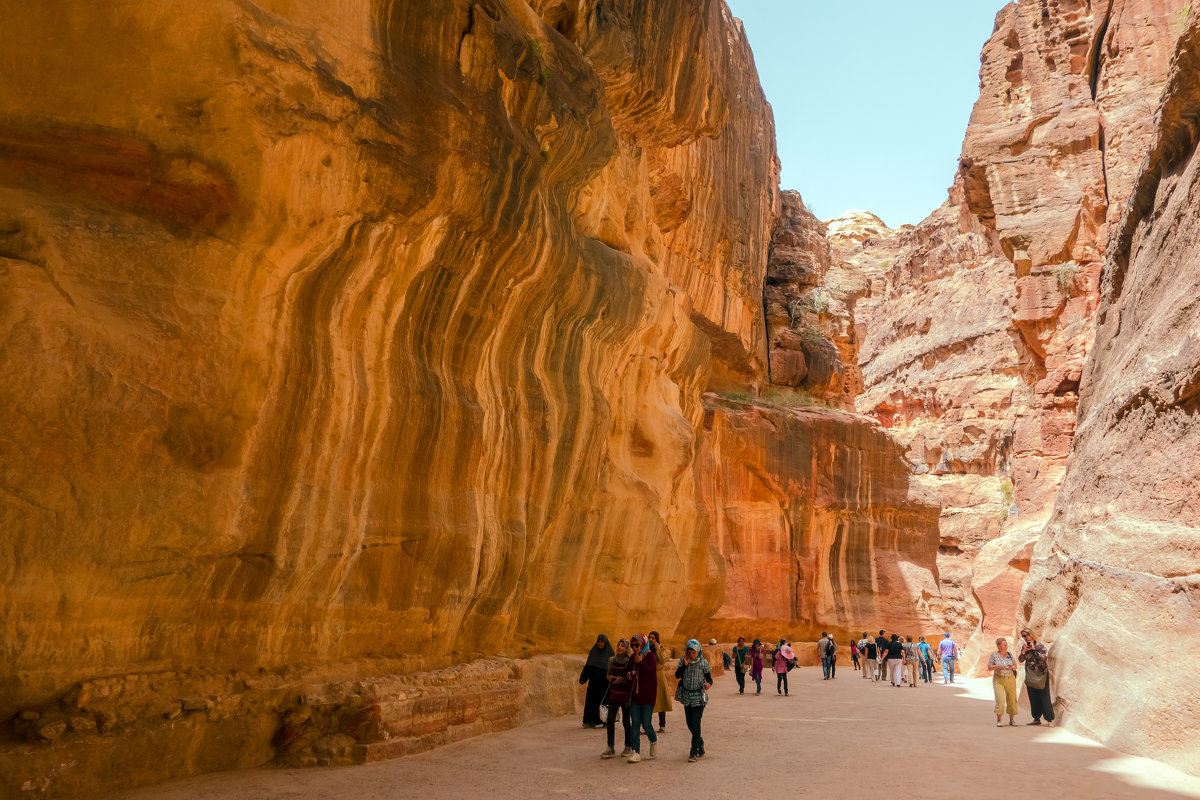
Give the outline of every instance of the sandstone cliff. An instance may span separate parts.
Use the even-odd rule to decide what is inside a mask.
[[[1124,751],[1151,756],[1200,775],[1200,724],[1194,712],[1200,695],[1189,671],[1200,652],[1200,503],[1197,490],[1200,485],[1200,269],[1200,131],[1200,7],[1179,22],[1182,30],[1160,107],[1147,126],[1153,135],[1104,266],[1095,343],[1084,373],[1075,446],[1052,520],[1038,545],[1017,615],[1050,641],[1058,697],[1074,727]]]
[[[792,638],[815,640],[823,629],[837,633],[842,642],[868,628],[916,632],[930,627],[929,603],[937,594],[936,560],[938,507],[913,480],[900,445],[870,419],[828,408],[729,402],[709,394],[699,460],[700,495],[715,544],[725,560],[725,600],[704,628],[731,639],[786,633]]]
[[[1063,477],[1073,441],[1077,398],[1095,323],[1099,275],[1113,226],[1149,142],[1149,120],[1165,81],[1167,64],[1181,27],[1180,4],[1147,0],[1091,4],[1021,1],[1005,6],[982,53],[981,94],[971,117],[949,202],[910,233],[899,237],[901,250],[881,287],[884,297],[860,301],[870,308],[862,348],[865,390],[856,407],[879,418],[909,446],[908,456],[943,501],[941,572],[947,624],[960,626],[980,617],[973,653],[988,651],[993,636],[1011,632],[1013,611],[1037,534],[1048,518]]]
[[[146,675],[150,694],[200,692],[208,675],[267,674],[299,683],[448,666],[483,656],[583,649],[598,631],[657,626],[666,635],[706,617],[722,604],[721,569],[695,495],[695,456],[705,388],[760,386],[766,377],[761,290],[777,200],[773,126],[742,30],[719,0],[654,4],[445,0],[434,4],[208,3],[126,2],[119,17],[76,3],[34,3],[9,11],[0,68],[0,513],[6,533],[0,550],[1,720],[24,708],[31,725],[8,724],[63,758],[17,760],[39,792],[82,791],[96,760],[141,754],[122,780],[137,782],[261,761],[273,732],[254,721],[232,740],[220,720],[257,720],[258,689],[228,677],[236,698],[215,707],[135,703],[113,722],[114,747],[75,745],[109,722],[75,686],[101,675]]]

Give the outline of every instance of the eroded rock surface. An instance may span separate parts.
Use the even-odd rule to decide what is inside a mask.
[[[1051,523],[1037,546],[1018,614],[1050,642],[1059,701],[1070,714],[1071,725],[1123,751],[1152,756],[1200,775],[1200,723],[1193,712],[1200,698],[1189,670],[1200,650],[1200,502],[1197,491],[1200,481],[1200,323],[1200,159],[1195,121],[1200,109],[1200,8],[1186,18],[1161,105],[1149,126],[1154,135],[1104,268],[1095,344],[1084,373],[1076,445]],[[1126,669],[1115,668],[1109,653],[1128,653]]]
[[[1020,1],[1004,7],[982,55],[981,92],[970,121],[949,202],[910,232],[897,237],[900,249],[883,278],[859,304],[865,389],[855,407],[878,418],[909,446],[908,456],[936,492],[944,475],[942,577],[962,576],[982,546],[1000,534],[1012,540],[992,548],[979,587],[942,584],[947,623],[957,628],[978,618],[973,649],[988,650],[993,636],[1011,632],[1014,589],[1025,577],[1028,538],[1048,519],[1064,475],[1075,432],[1076,404],[1095,321],[1099,277],[1112,228],[1150,141],[1150,118],[1165,80],[1167,64],[1182,26],[1179,4],[1154,0],[1097,3]],[[967,506],[956,503],[961,476],[980,476]],[[870,253],[871,239],[859,236],[846,244]],[[995,562],[1002,552],[1010,555],[1003,570]]]
[[[916,631],[930,628],[929,604],[937,593],[936,563],[938,505],[912,478],[899,444],[870,419],[832,409],[730,402],[708,395],[699,466],[700,496],[715,543],[725,562],[725,600],[704,627],[730,639],[763,631],[788,632],[796,639],[816,639],[822,630],[839,633],[841,642],[867,628]]]
[[[434,4],[316,3],[124,3],[120,16],[76,4],[27,4],[6,16],[13,36],[0,54],[0,488],[0,617],[3,623],[0,719],[47,702],[96,675],[322,669],[328,675],[431,669],[490,655],[583,650],[597,633],[654,624],[668,637],[722,604],[721,572],[695,498],[694,462],[705,388],[761,386],[766,374],[761,289],[778,196],[773,126],[742,30],[719,0],[657,4],[445,0]],[[145,725],[122,740],[140,756],[126,783],[237,765],[266,747],[212,748],[201,762],[171,763],[177,740]],[[55,743],[88,733],[45,726]],[[40,792],[71,784],[61,769]]]

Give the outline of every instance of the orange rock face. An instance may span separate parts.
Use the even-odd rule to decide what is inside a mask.
[[[974,646],[987,650],[995,635],[1012,633],[1013,601],[1028,569],[1027,547],[1049,516],[1064,475],[1075,432],[1076,405],[1098,302],[1098,280],[1110,233],[1149,142],[1149,117],[1165,81],[1167,64],[1182,21],[1176,4],[1152,1],[1099,4],[1022,2],[1006,5],[982,54],[981,93],[966,133],[959,170],[948,202],[913,231],[902,235],[894,265],[859,304],[865,389],[855,407],[880,419],[908,446],[908,457],[943,501],[941,569],[945,622],[959,628],[979,619]],[[859,239],[852,246],[869,251],[869,240]],[[964,494],[965,476],[978,476]]]
[[[768,639],[785,632],[794,637],[815,639],[823,629],[857,636],[865,627],[914,632],[930,628],[929,601],[936,595],[937,505],[912,481],[899,444],[869,419],[831,409],[723,402],[709,394],[699,462],[699,492],[715,544],[725,561],[725,601],[704,627],[718,636]]]
[[[1095,342],[1083,376],[1078,428],[1066,478],[1047,532],[1039,541],[1017,615],[1049,641],[1060,701],[1070,712],[1071,725],[1121,750],[1157,758],[1200,775],[1200,723],[1193,712],[1200,697],[1189,670],[1200,647],[1200,579],[1200,429],[1196,417],[1200,407],[1200,274],[1200,159],[1195,121],[1200,106],[1200,8],[1179,22],[1182,31],[1159,109],[1152,117],[1153,139],[1105,262]],[[1104,653],[1128,653],[1129,669],[1116,671]]]
[[[94,676],[200,669],[350,674],[440,667],[485,655],[581,650],[598,632],[656,625],[667,636],[722,604],[721,576],[695,496],[694,461],[706,387],[762,384],[766,374],[761,289],[777,200],[773,126],[743,33],[722,3],[619,4],[448,0],[433,4],[309,3],[124,4],[120,18],[76,4],[28,4],[5,19],[19,35],[0,52],[0,339],[1,620],[0,720]],[[140,718],[123,721],[125,738],[146,762],[125,781],[164,778],[172,741]],[[242,765],[235,752],[199,727],[183,771]]]

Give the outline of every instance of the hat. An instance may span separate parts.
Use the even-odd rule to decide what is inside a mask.
[[[785,659],[791,659],[795,657],[794,652],[790,646],[785,644],[781,648],[781,652]]]
[[[709,644],[710,646],[715,645],[718,643],[716,638],[710,638]]]
[[[944,636],[948,638],[951,636],[950,632],[946,632],[945,631]]]

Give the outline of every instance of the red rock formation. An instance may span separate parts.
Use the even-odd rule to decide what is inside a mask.
[[[824,628],[844,637],[865,627],[915,631],[929,629],[928,601],[936,594],[937,505],[912,481],[899,444],[870,420],[837,410],[729,402],[709,394],[699,461],[699,493],[715,543],[725,562],[725,600],[704,628],[720,636],[816,638]]]
[[[1200,775],[1200,724],[1194,712],[1200,696],[1191,672],[1200,639],[1198,564],[1200,560],[1200,307],[1200,153],[1196,121],[1200,106],[1200,6],[1178,20],[1182,32],[1160,106],[1149,127],[1154,134],[1104,266],[1095,343],[1083,375],[1078,428],[1066,478],[1046,534],[1040,539],[1017,615],[1050,643],[1059,705],[1067,711],[1070,726],[1123,751],[1155,757]]]
[[[929,470],[929,482],[943,499],[943,550],[939,571],[957,585],[943,583],[948,623],[983,616],[976,644],[987,650],[994,635],[1011,632],[1013,601],[1028,568],[1026,548],[1049,515],[1064,474],[1074,434],[1075,407],[1098,300],[1097,281],[1112,225],[1148,144],[1148,120],[1165,78],[1167,61],[1181,26],[1177,4],[1152,0],[1096,3],[1020,1],[1004,7],[982,55],[981,94],[972,114],[950,202],[901,240],[902,250],[879,298],[864,299],[862,360],[866,388],[856,407],[881,419],[909,446],[909,459]],[[956,583],[997,532],[1010,539],[990,549],[969,585]],[[967,507],[957,504],[960,476],[945,481],[942,476],[980,475]],[[994,563],[1002,552],[1008,566],[1003,570]],[[992,606],[973,611],[971,599]]]
[[[761,293],[778,184],[772,125],[742,30],[719,0],[649,4],[444,0],[433,4],[202,4],[124,3],[118,19],[99,7],[28,4],[7,14],[0,83],[0,339],[0,515],[2,519],[0,720],[49,703],[70,686],[101,675],[270,669],[297,681],[307,668],[341,676],[442,667],[491,654],[581,649],[598,632],[654,623],[666,635],[721,605],[720,572],[695,500],[694,461],[706,387],[759,385],[766,375]],[[123,783],[246,764],[214,726],[166,736],[140,717],[123,722],[121,743],[138,754]],[[33,780],[48,794],[85,778],[100,750],[80,738],[73,767]],[[180,746],[191,755],[184,765],[165,755]]]

